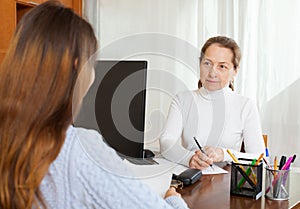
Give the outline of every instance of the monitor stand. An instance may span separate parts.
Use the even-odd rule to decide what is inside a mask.
[[[144,149],[143,153],[143,157],[146,158],[153,158],[155,155],[152,151],[148,149]]]

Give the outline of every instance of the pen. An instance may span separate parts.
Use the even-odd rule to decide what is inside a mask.
[[[268,139],[267,135],[263,135],[264,142],[265,146],[266,157],[269,157],[268,144]]]
[[[279,170],[281,170],[283,166],[286,162],[286,156],[282,156],[280,160],[279,166]]]
[[[282,168],[282,170],[288,170],[292,161],[296,156],[296,155],[289,157],[287,161]],[[275,184],[278,180],[280,176],[281,175],[277,175],[272,182],[272,186],[276,185]],[[270,191],[271,187],[270,185],[266,190],[265,194],[266,193],[268,193]]]
[[[290,165],[295,157],[297,156],[296,155],[289,157],[289,158],[285,164],[283,165],[282,170],[288,170],[290,166]]]
[[[198,147],[202,153],[208,157],[208,156],[201,146],[200,145],[197,140],[196,137],[193,137]],[[212,164],[210,166],[213,170]]]
[[[285,173],[284,176],[283,181],[284,186],[285,185],[287,178],[287,173]],[[292,159],[291,162],[292,163],[293,163],[296,157],[296,155],[294,154]],[[290,165],[285,169],[288,170],[290,169]]]
[[[289,164],[293,163],[296,157],[296,155],[295,153],[292,157],[291,163]],[[286,169],[288,170],[290,168],[290,164]]]

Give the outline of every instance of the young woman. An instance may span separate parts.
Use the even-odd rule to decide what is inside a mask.
[[[84,20],[69,9],[56,2],[50,1],[38,6],[25,15],[18,25],[9,49],[0,69],[0,185],[0,208],[12,209],[33,208],[167,208],[175,207],[180,208],[187,208],[185,203],[173,188],[168,191],[165,200],[156,195],[145,185],[127,175],[127,171],[121,160],[112,149],[106,146],[97,132],[80,128],[72,128],[72,116],[78,112],[81,101],[94,79],[93,61],[87,61],[95,53],[97,43],[91,26]],[[83,146],[94,148],[86,151]]]
[[[247,153],[260,154],[264,152],[264,147],[261,130],[261,126],[258,112],[254,102],[247,98],[237,94],[233,90],[233,79],[238,73],[241,56],[240,48],[232,38],[221,36],[209,38],[202,48],[200,58],[200,79],[198,84],[199,88],[198,90],[179,93],[174,99],[171,105],[165,128],[160,138],[161,151],[163,156],[168,159],[185,165],[194,168],[202,169],[207,167],[214,162],[227,161],[232,160],[225,149],[231,149],[237,157],[243,155],[239,152],[243,139],[245,144],[245,150]],[[205,155],[200,151],[194,140],[195,137],[200,146],[204,146]]]

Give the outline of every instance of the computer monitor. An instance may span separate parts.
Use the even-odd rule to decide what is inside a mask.
[[[101,60],[96,62],[95,73],[95,80],[93,84],[84,99],[81,110],[74,124],[76,126],[94,129],[99,131],[108,145],[112,147],[123,157],[143,158],[144,150],[144,139],[145,117],[146,95],[147,61],[123,61]]]

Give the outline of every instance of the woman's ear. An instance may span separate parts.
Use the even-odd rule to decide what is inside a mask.
[[[238,66],[234,68],[233,72],[233,76],[234,78],[237,74],[240,68],[239,66]]]
[[[239,67],[235,67],[237,68],[232,68],[234,69],[230,71],[230,76],[229,80],[234,80],[234,78],[237,74],[239,70]]]

